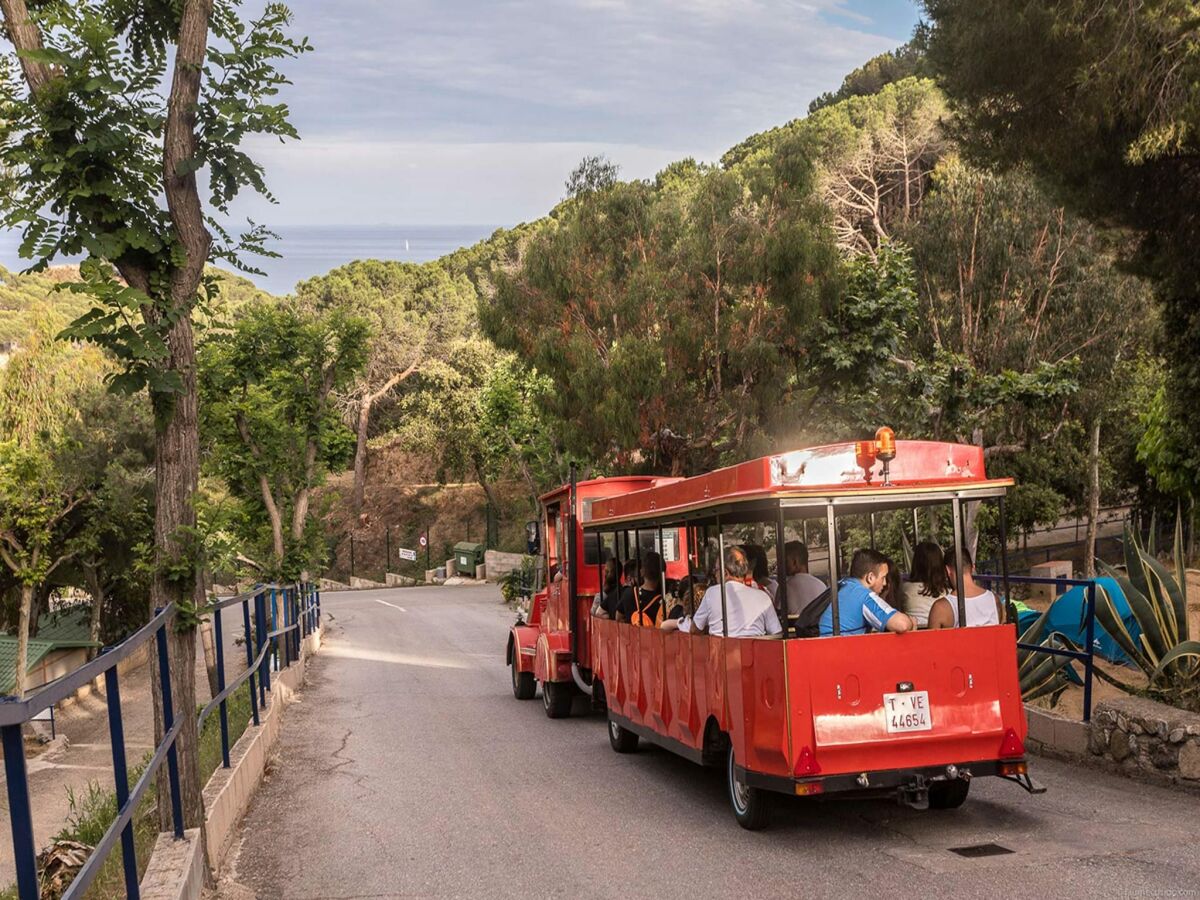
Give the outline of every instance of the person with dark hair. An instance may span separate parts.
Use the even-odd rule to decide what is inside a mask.
[[[751,570],[749,574],[747,583],[756,585],[770,595],[773,601],[777,590],[778,583],[770,574],[769,561],[764,548],[760,545],[748,543],[740,546],[748,560]]]
[[[841,635],[855,635],[873,631],[902,633],[913,630],[913,622],[907,615],[897,610],[883,600],[880,594],[886,587],[890,567],[887,558],[876,550],[860,549],[853,555],[849,575],[839,582],[837,600]],[[821,636],[833,636],[832,603],[821,616],[818,630]]]
[[[620,581],[621,571],[618,561],[610,556],[605,560],[603,581],[600,590],[597,594],[592,607],[591,614],[603,618],[613,618],[615,614],[621,587]]]
[[[787,615],[796,617],[814,600],[826,590],[826,585],[817,577],[808,573],[808,553],[806,545],[800,541],[789,541],[785,546],[785,570],[787,578]]]
[[[969,627],[995,625],[1000,623],[1000,604],[993,592],[978,584],[973,578],[974,566],[970,553],[966,548],[961,548],[964,605],[966,614],[965,624]],[[936,629],[957,627],[959,623],[958,598],[954,593],[947,593],[944,597],[933,604],[930,609],[928,623],[929,629]],[[954,556],[947,553],[945,563],[945,573],[950,586],[957,588],[957,579]]]
[[[901,603],[901,580],[900,571],[891,558],[885,555],[884,559],[888,566],[886,582],[880,594],[881,598],[890,606],[899,610]]]
[[[618,595],[615,618],[619,621],[629,622],[629,614],[626,610],[632,609],[634,605],[633,595],[636,589],[639,577],[639,563],[637,559],[631,558],[625,561],[623,569],[624,582]]]
[[[912,566],[909,580],[902,585],[900,607],[921,629],[928,626],[929,611],[934,603],[949,593],[949,584],[946,577],[944,555],[938,544],[930,541],[922,541],[914,548]]]
[[[626,605],[621,610],[631,624],[646,627],[655,627],[662,621],[663,605],[663,582],[661,557],[656,551],[650,550],[643,554],[641,569],[642,581],[629,594],[621,596]]]
[[[751,571],[750,563],[743,548],[732,546],[725,549],[724,559],[725,577],[725,608],[728,614],[727,632],[722,613],[722,585],[715,584],[706,590],[694,615],[689,618],[664,621],[661,627],[667,630],[677,630],[687,633],[708,633],[712,635],[736,637],[774,636],[782,634],[782,628],[770,599],[766,592],[745,583],[745,578]]]

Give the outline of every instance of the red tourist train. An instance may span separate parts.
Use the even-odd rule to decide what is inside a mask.
[[[772,455],[688,479],[637,477],[592,480],[564,487],[542,497],[545,565],[551,581],[533,597],[529,621],[512,627],[507,648],[515,697],[531,699],[540,683],[547,715],[566,716],[580,694],[607,711],[610,743],[617,752],[631,752],[643,738],[701,764],[723,766],[734,816],[746,828],[763,826],[773,792],[802,796],[889,793],[916,807],[949,808],[964,803],[972,777],[999,776],[1038,792],[1027,772],[1024,745],[1026,722],[1020,695],[1014,624],[892,634],[840,635],[836,597],[846,542],[843,526],[874,543],[876,516],[888,511],[911,510],[912,538],[920,539],[918,509],[949,509],[961,598],[963,519],[966,505],[985,501],[998,503],[1003,548],[1003,497],[1012,480],[986,478],[982,449],[971,445],[896,440],[882,428],[875,441],[830,445]],[[782,639],[671,632],[590,615],[606,556],[624,560],[655,548],[665,561],[666,584],[683,593],[707,561],[725,583],[723,546],[753,533],[760,540],[771,533],[776,560],[783,560],[785,537],[806,533],[814,519],[828,555],[833,637],[799,637],[797,621],[784,619]]]

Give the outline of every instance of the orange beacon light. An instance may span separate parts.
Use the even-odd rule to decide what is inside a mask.
[[[877,430],[875,438],[875,456],[883,462],[883,479],[882,486],[891,486],[889,467],[890,461],[896,457],[896,444],[894,432],[889,426],[882,426]]]

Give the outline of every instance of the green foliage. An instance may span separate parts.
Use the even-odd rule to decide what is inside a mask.
[[[224,479],[232,491],[252,512],[253,532],[243,535],[270,560],[268,576],[294,578],[299,571],[315,562],[317,540],[311,531],[307,507],[309,495],[328,470],[345,467],[354,441],[332,405],[333,394],[351,385],[367,363],[370,330],[367,320],[340,309],[317,313],[291,301],[248,305],[235,319],[231,332],[211,335],[199,351],[202,433],[210,470]]]
[[[810,102],[808,109],[810,115],[821,109],[853,97],[877,94],[886,86],[909,77],[929,77],[933,74],[925,56],[928,39],[928,27],[923,23],[919,23],[914,30],[912,38],[902,46],[874,57],[846,76],[837,91],[823,93]]]
[[[1200,640],[1191,639],[1186,596],[1186,575],[1183,545],[1182,515],[1176,521],[1172,568],[1166,566],[1142,544],[1140,536],[1127,528],[1124,542],[1125,564],[1122,571],[1102,563],[1107,574],[1118,582],[1141,631],[1140,640],[1134,641],[1106,591],[1097,585],[1097,620],[1149,679],[1147,691],[1150,696],[1178,705],[1200,710]],[[1098,672],[1103,678],[1132,693],[1139,691],[1105,673]]]
[[[1200,424],[1200,412],[1192,399],[1200,388],[1200,316],[1195,287],[1200,281],[1200,228],[1190,193],[1179,186],[1189,184],[1200,139],[1200,95],[1193,89],[1200,75],[1194,4],[1185,0],[1123,4],[1054,3],[1011,0],[1000,4],[958,0],[924,0],[934,26],[928,53],[955,108],[960,139],[973,156],[1005,166],[1029,165],[1059,198],[1100,226],[1130,230],[1139,242],[1123,251],[1124,258],[1155,284],[1163,307],[1163,329],[1171,373],[1167,397],[1172,417],[1183,423],[1186,433],[1196,433]],[[1195,491],[1200,479],[1200,454],[1189,452],[1180,471]],[[1013,65],[1013,53],[1019,52],[1023,64]]]
[[[655,183],[623,182],[563,203],[550,223],[529,237],[518,268],[495,273],[496,291],[480,308],[484,329],[502,348],[512,350],[554,384],[541,400],[541,410],[569,456],[593,462],[602,470],[639,468],[680,473],[711,467],[763,431],[765,420],[784,409],[801,354],[799,335],[836,290],[837,264],[821,210],[812,193],[813,170],[804,145],[790,140],[772,157],[752,160],[731,170],[677,169]]]
[[[6,57],[0,66],[0,167],[6,174],[2,224],[24,232],[20,253],[39,271],[61,256],[86,256],[74,289],[93,297],[94,307],[66,332],[73,338],[93,341],[115,354],[123,369],[113,375],[113,387],[130,393],[147,386],[156,397],[180,392],[179,373],[167,363],[166,333],[202,299],[188,273],[194,266],[165,202],[164,183],[205,170],[212,209],[226,215],[232,201],[245,187],[269,197],[260,166],[242,149],[246,138],[258,135],[295,137],[286,106],[276,101],[279,88],[286,83],[276,64],[307,51],[307,43],[287,37],[288,9],[272,2],[258,18],[247,21],[240,16],[240,0],[218,0],[208,21],[213,41],[201,66],[194,153],[173,172],[163,173],[163,151],[175,34],[180,25],[177,5],[51,0],[30,6],[30,17],[45,47],[18,53],[23,60],[49,65],[53,78],[36,96],[30,94],[15,59]],[[257,226],[231,236],[211,214],[206,223],[219,236],[207,253],[240,268],[244,253],[261,253],[269,233]]]
[[[533,588],[536,570],[536,561],[530,557],[523,557],[521,566],[512,570],[500,579],[500,590],[505,603],[512,604],[531,595]]]

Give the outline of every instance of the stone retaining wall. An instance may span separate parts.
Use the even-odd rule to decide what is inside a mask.
[[[1158,781],[1167,781],[1200,788],[1200,714],[1186,712],[1142,698],[1126,697],[1098,703],[1093,711],[1088,747],[1091,756],[1110,761],[1129,774],[1149,776]]]

